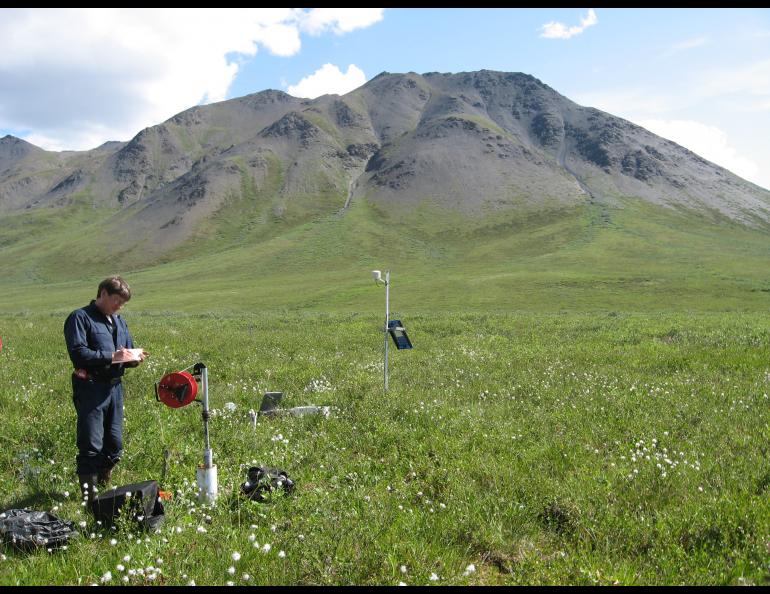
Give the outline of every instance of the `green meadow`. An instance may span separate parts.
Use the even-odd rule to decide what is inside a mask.
[[[103,530],[81,506],[74,475],[74,416],[59,315],[4,315],[0,375],[3,423],[0,474],[4,509],[28,506],[76,521],[81,535],[62,550],[21,553],[5,545],[0,568],[1,584],[399,584],[765,584],[770,574],[770,467],[766,459],[770,431],[770,316],[763,313],[578,314],[404,314],[415,350],[391,351],[389,393],[383,393],[381,320],[370,314],[171,315],[135,312],[131,302],[124,312],[138,342],[153,354],[145,364],[126,375],[125,455],[113,478],[116,485],[161,477],[164,449],[169,451],[169,467],[161,488],[174,492],[159,532],[141,533],[127,524],[118,530]],[[153,384],[165,373],[202,361],[209,367],[211,443],[220,478],[217,504],[203,506],[195,498],[195,467],[202,459],[203,439],[199,404],[173,410],[154,400]],[[281,467],[297,483],[294,492],[257,504],[237,493],[249,466],[257,464]],[[330,416],[251,418],[265,391],[284,391],[284,406],[321,405],[332,407]]]
[[[591,205],[569,211],[488,215],[481,223],[422,207],[397,215],[362,200],[345,213],[281,221],[244,207],[248,188],[197,237],[164,259],[144,262],[139,252],[121,252],[100,227],[114,212],[95,218],[86,203],[73,205],[70,219],[41,212],[0,219],[0,414],[0,511],[25,506],[75,521],[79,534],[65,549],[24,553],[4,544],[0,561],[0,584],[329,585],[565,584],[588,585],[767,584],[770,580],[770,405],[770,243],[767,228],[634,203],[615,209]],[[143,533],[128,524],[113,530],[97,525],[82,506],[74,474],[75,418],[62,327],[67,313],[93,299],[98,281],[115,271],[125,275],[135,294],[123,312],[135,339],[152,356],[125,376],[125,453],[112,482],[117,485],[162,477],[165,450],[169,467],[160,487],[173,494],[158,532]],[[195,471],[204,450],[200,406],[170,409],[154,399],[153,384],[164,375],[201,361],[209,368],[211,446],[220,479],[217,504],[203,505],[195,498]],[[391,269],[391,314],[405,323],[415,349],[390,352],[390,390],[382,392],[384,290],[372,282],[371,269]],[[282,467],[296,483],[295,491],[257,504],[238,495],[251,465]],[[265,391],[283,391],[283,406],[330,405],[331,415],[251,419]]]
[[[711,214],[657,207],[628,200],[621,209],[596,205],[536,211],[502,211],[475,219],[426,206],[391,211],[364,200],[354,203],[347,212],[323,215],[289,210],[286,219],[272,219],[245,197],[235,198],[190,240],[164,256],[152,260],[140,246],[124,250],[121,241],[106,234],[107,222],[121,213],[95,211],[88,204],[76,204],[55,217],[53,208],[0,218],[0,237],[7,238],[0,246],[0,313],[69,311],[91,298],[100,279],[117,272],[126,276],[137,296],[135,307],[143,310],[181,312],[371,312],[384,310],[383,299],[372,283],[370,269],[392,270],[394,306],[409,311],[587,312],[592,311],[766,311],[770,305],[770,226],[747,226]]]

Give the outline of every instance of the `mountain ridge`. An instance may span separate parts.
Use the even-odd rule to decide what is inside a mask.
[[[350,217],[359,202],[382,224],[408,225],[415,236],[440,237],[461,228],[472,234],[539,213],[586,211],[610,223],[615,211],[638,201],[674,211],[764,230],[770,223],[770,193],[680,146],[616,116],[576,104],[530,74],[482,70],[478,72],[405,74],[383,72],[350,93],[302,100],[273,88],[209,105],[191,107],[154,126],[143,129],[128,142],[111,141],[89,151],[50,152],[8,135],[0,140],[0,212],[7,221],[0,245],[11,256],[29,251],[22,229],[44,221],[47,227],[67,228],[67,219],[91,231],[73,234],[67,240],[86,262],[132,269],[227,247],[232,241],[258,243],[327,216]],[[35,244],[43,270],[55,275],[61,242],[54,237]],[[9,264],[6,271],[21,274]]]

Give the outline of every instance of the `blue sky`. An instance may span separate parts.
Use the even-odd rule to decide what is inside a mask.
[[[577,103],[592,106],[632,121],[677,142],[753,182],[770,189],[770,9],[610,9],[588,8],[558,9],[0,9],[0,135],[11,133],[49,150],[85,150],[109,140],[128,140],[146,126],[154,125],[193,105],[236,97],[271,88],[308,98],[327,92],[346,93],[382,72],[458,72],[485,69],[529,73]]]

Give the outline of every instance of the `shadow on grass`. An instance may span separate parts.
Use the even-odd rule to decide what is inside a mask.
[[[67,500],[64,494],[52,491],[36,490],[25,496],[15,500],[8,504],[0,505],[0,512],[12,509],[28,509],[36,511],[45,511],[50,510],[52,504],[63,502]]]

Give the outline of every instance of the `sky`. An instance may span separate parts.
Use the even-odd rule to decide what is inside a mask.
[[[465,72],[485,69],[530,74],[580,105],[594,107],[636,123],[770,190],[770,9],[631,9],[591,8],[531,9],[405,8],[383,9],[118,9],[0,8],[0,137],[9,133],[48,150],[89,150],[109,140],[127,141],[144,128],[158,124],[189,107],[238,97],[268,89],[278,89],[298,97],[313,98],[326,93],[346,94],[382,72]]]

